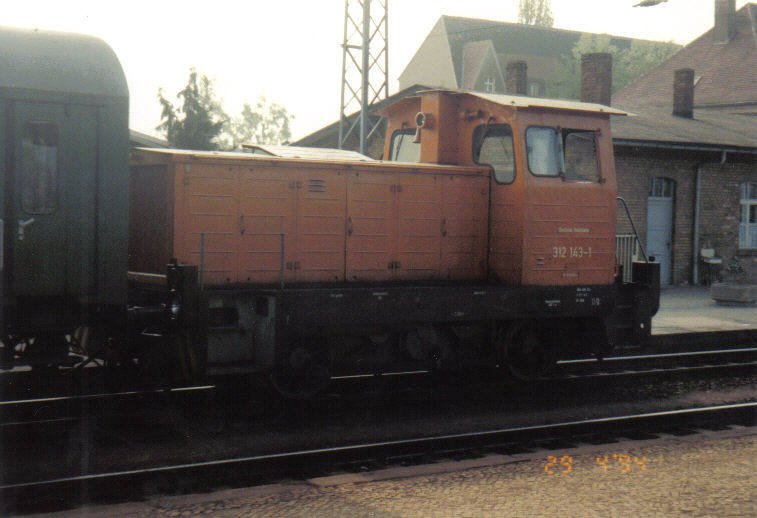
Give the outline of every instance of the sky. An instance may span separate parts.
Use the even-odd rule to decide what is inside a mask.
[[[2,25],[83,33],[101,38],[111,46],[123,65],[131,96],[130,128],[154,135],[160,121],[159,88],[171,99],[186,83],[190,66],[213,80],[217,96],[228,114],[238,115],[244,103],[255,104],[260,95],[283,106],[294,115],[292,134],[293,141],[337,120],[339,114],[345,0],[262,0],[230,1],[163,0],[119,2],[80,0],[0,0]],[[686,44],[710,28],[713,22],[713,0],[671,0],[653,7],[632,8],[639,0],[551,0],[556,28],[602,33]],[[397,78],[442,14],[516,22],[518,0],[389,0],[389,64],[390,94],[397,90]],[[746,4],[748,0],[736,0],[737,9]]]

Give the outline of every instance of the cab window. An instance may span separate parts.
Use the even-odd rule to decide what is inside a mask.
[[[50,214],[58,210],[58,125],[48,122],[31,122],[26,125],[22,139],[21,166],[22,184],[21,191],[21,199],[22,209],[28,214]]]
[[[404,129],[393,132],[391,142],[389,160],[401,162],[420,162],[420,142],[414,142],[415,130],[411,129]]]
[[[565,180],[598,182],[600,178],[597,157],[596,133],[592,131],[569,129],[560,129],[549,127],[529,127],[526,132],[526,138],[528,161],[529,168],[532,174],[539,176],[561,177]]]
[[[535,175],[540,176],[559,176],[563,169],[563,161],[560,136],[555,128],[549,127],[529,127],[526,132],[526,139],[529,170]]]
[[[566,130],[564,140],[564,171],[566,180],[589,181],[595,182],[599,180],[599,172],[597,164],[597,157],[595,132],[591,131],[586,131]]]
[[[511,183],[515,177],[515,162],[512,130],[510,126],[506,124],[479,125],[474,131],[473,138],[473,159],[476,164],[488,165],[492,167],[494,178],[497,183],[504,184]]]

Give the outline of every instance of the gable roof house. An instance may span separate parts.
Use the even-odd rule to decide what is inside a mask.
[[[496,21],[447,16],[441,16],[399,77],[400,89],[418,83],[442,88],[475,90],[485,92],[506,93],[506,64],[519,61],[527,63],[528,79],[525,91],[519,92],[532,96],[545,96],[547,83],[558,79],[558,64],[563,57],[569,54],[584,33],[575,31]],[[611,36],[610,44],[619,49],[628,49],[634,40],[630,38]]]

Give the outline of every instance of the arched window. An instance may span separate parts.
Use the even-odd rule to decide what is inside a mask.
[[[741,190],[740,203],[741,213],[739,229],[739,249],[757,249],[757,182],[745,182],[741,184]]]
[[[663,177],[656,177],[651,180],[649,195],[650,197],[675,198],[675,180]]]

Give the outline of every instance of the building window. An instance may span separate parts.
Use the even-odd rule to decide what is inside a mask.
[[[484,82],[484,88],[485,92],[492,93],[496,92],[496,83],[495,79],[491,78],[486,78]]]
[[[745,182],[741,184],[741,198],[740,203],[741,213],[739,229],[739,249],[757,249],[757,182]]]
[[[479,125],[474,131],[473,140],[473,159],[475,163],[492,166],[495,182],[502,184],[511,183],[515,176],[515,163],[512,130],[510,126],[506,124]]]
[[[650,184],[650,189],[649,196],[654,197],[673,198],[675,194],[675,181],[669,178],[661,177],[654,177]]]
[[[58,210],[58,125],[48,122],[30,122],[26,126],[22,140],[21,166],[22,184],[22,209],[28,214],[50,214]]]

